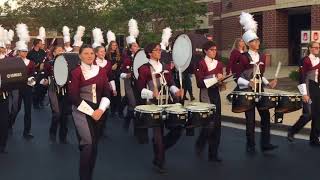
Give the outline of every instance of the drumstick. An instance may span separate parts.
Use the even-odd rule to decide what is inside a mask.
[[[182,74],[181,67],[178,68],[179,74],[179,79],[180,85],[180,89],[182,89]]]
[[[275,79],[279,78],[278,77],[279,72],[281,68],[281,64],[282,64],[279,60],[278,64],[275,75]]]

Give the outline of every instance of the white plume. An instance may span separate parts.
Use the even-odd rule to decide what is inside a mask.
[[[169,39],[170,39],[172,35],[172,31],[170,27],[166,27],[168,28],[163,29],[162,38],[162,42],[160,43],[161,47],[161,49],[165,50],[166,48],[169,44]]]
[[[14,37],[14,32],[11,28],[8,32],[7,39],[8,42],[9,40],[11,44],[11,40],[12,42]]]
[[[68,27],[67,26],[63,26],[63,36],[70,36],[70,31]]]
[[[19,39],[19,41],[23,41],[27,43],[28,41],[29,43],[30,39],[28,28],[26,24],[21,23],[16,25],[16,29],[17,35]]]
[[[136,20],[134,19],[130,19],[128,23],[129,28],[129,32],[130,36],[135,36],[133,37],[137,38],[139,34],[138,24]]]
[[[254,20],[253,15],[249,14],[251,13],[242,12],[240,16],[240,24],[242,25],[244,30],[246,31],[251,30],[255,32],[257,32],[257,27],[258,25],[256,21]]]
[[[82,46],[83,43],[82,38],[84,34],[85,29],[86,28],[82,26],[78,26],[77,31],[74,37],[74,42],[73,46],[78,46],[78,47]]]
[[[92,46],[95,48],[96,47],[101,46],[102,43],[104,43],[103,33],[100,28],[95,28],[92,30],[93,38],[94,42]]]
[[[114,33],[110,30],[107,32],[107,36],[108,44],[112,41],[116,41],[116,37]]]

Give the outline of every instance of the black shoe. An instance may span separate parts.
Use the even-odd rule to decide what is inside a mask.
[[[190,101],[192,101],[196,100],[195,99],[194,95],[193,97],[192,95],[190,99],[192,100]]]
[[[294,135],[292,132],[288,131],[287,135],[287,139],[289,142],[293,142],[295,140]]]
[[[246,152],[252,154],[254,154],[256,151],[255,146],[247,146],[246,148]]]
[[[184,97],[183,100],[187,101],[190,100],[186,97]]]
[[[60,141],[60,144],[68,144],[70,143],[66,140],[68,139],[60,139],[59,143]]]
[[[56,135],[52,134],[50,134],[49,137],[49,141],[52,143],[56,143]]]
[[[222,159],[216,155],[214,156],[210,156],[209,154],[209,160],[208,158],[209,162],[219,162],[217,163],[222,162]]]
[[[202,156],[203,152],[202,154],[203,150],[202,149],[196,146],[195,147],[195,153],[197,157],[201,159],[202,157]]]
[[[267,145],[263,145],[261,148],[261,149],[263,152],[270,151],[271,151],[278,148],[278,146],[276,145],[269,144]]]
[[[5,147],[0,147],[0,154],[8,154],[8,150],[7,152]]]
[[[157,162],[159,161],[153,160],[152,165],[153,163],[153,167],[156,172],[160,174],[167,174],[167,170],[164,166],[163,163],[161,163]]]
[[[31,134],[33,133],[28,132],[30,133],[23,133],[23,137],[28,140],[30,140],[34,138],[35,137]]]
[[[311,141],[309,142],[310,146],[315,147],[320,147],[320,141],[318,140],[313,140],[315,141]]]

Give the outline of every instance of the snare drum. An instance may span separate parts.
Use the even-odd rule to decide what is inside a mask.
[[[190,105],[186,106],[186,108],[188,111],[188,120],[186,124],[186,128],[193,128],[203,126],[205,126],[209,124],[209,117],[214,114],[213,113],[211,109],[207,106],[197,106]]]
[[[256,103],[257,108],[260,110],[268,110],[272,108],[275,108],[277,104],[279,94],[278,96],[278,94],[272,93],[263,92],[261,93],[257,93],[256,96],[258,100]]]
[[[255,104],[255,93],[253,92],[235,91],[231,93],[232,103],[232,112],[237,113],[241,113],[249,110],[253,108]]]
[[[277,105],[275,109],[275,112],[288,113],[298,110],[302,108],[302,95],[297,93],[293,94],[279,94],[278,101]]]
[[[187,117],[188,113],[186,108],[185,108],[180,105],[181,106],[172,106],[165,109],[166,114],[166,118],[164,122],[165,122],[165,127],[169,129],[171,128],[178,127],[184,127],[187,121]]]
[[[158,127],[162,125],[162,116],[163,108],[159,107],[156,105],[140,105],[135,107],[135,126],[138,128],[147,128]]]

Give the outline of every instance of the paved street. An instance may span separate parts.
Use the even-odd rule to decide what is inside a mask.
[[[263,154],[259,151],[255,156],[250,156],[245,153],[245,131],[241,130],[242,126],[223,123],[230,127],[223,127],[220,154],[224,161],[220,164],[206,162],[205,155],[203,159],[199,159],[194,155],[193,146],[195,141],[195,137],[183,137],[176,146],[167,153],[167,166],[169,170],[169,175],[159,175],[153,172],[151,166],[151,145],[138,145],[132,135],[124,132],[121,128],[121,121],[118,119],[111,119],[108,123],[108,132],[109,138],[102,140],[99,147],[98,161],[96,166],[94,180],[138,180],[163,179],[174,180],[178,179],[189,180],[201,179],[206,180],[212,179],[219,180],[232,180],[237,179],[256,180],[285,179],[296,180],[319,180],[319,175],[320,149],[309,148],[308,141],[302,140],[298,140],[293,144],[289,144],[283,136],[273,136],[273,143],[280,145],[279,149],[271,153]],[[48,108],[42,111],[34,111],[33,118],[33,132],[35,136],[34,140],[29,142],[21,139],[23,123],[22,114],[20,113],[15,127],[13,136],[9,138],[8,155],[0,155],[0,180],[74,180],[78,179],[78,156],[77,143],[73,127],[72,122],[69,123],[71,136],[68,137],[70,142],[68,145],[52,144],[48,144],[48,136],[49,118],[52,116]],[[277,133],[284,135],[282,131]]]

